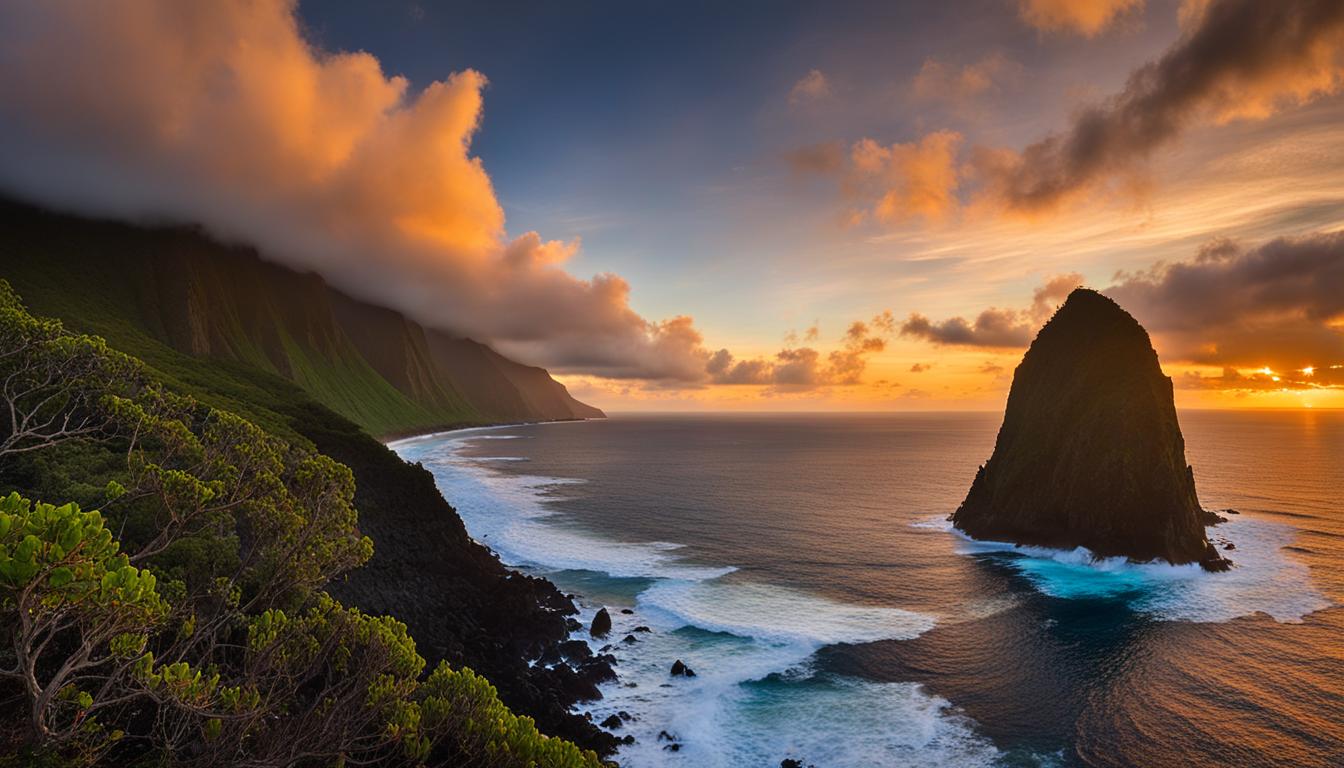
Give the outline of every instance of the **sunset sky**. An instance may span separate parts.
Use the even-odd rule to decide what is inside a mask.
[[[320,273],[348,292],[404,310],[423,322],[487,340],[519,360],[546,366],[580,398],[608,409],[999,409],[1026,343],[1073,286],[1103,289],[1148,327],[1183,407],[1344,407],[1344,2],[1336,0],[983,0],[931,3],[621,3],[247,2],[57,2],[0,4],[0,189],[59,208],[143,219],[200,222],[222,237],[256,244],[268,258]]]

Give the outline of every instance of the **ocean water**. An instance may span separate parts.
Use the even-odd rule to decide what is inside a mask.
[[[616,755],[624,766],[776,766],[787,757],[825,768],[856,766],[1341,766],[1344,758],[1344,412],[1182,412],[1187,451],[1205,507],[1239,511],[1210,533],[1237,565],[1230,573],[1092,558],[1087,554],[966,540],[945,523],[994,445],[998,414],[619,416],[609,420],[462,431],[401,441],[393,448],[430,469],[474,536],[514,566],[546,576],[578,597],[585,623],[603,605],[613,614],[614,630],[607,640],[589,640],[595,650],[611,643],[620,679],[603,687],[604,698],[579,707],[599,721],[622,710],[634,718],[615,732],[638,739]],[[697,672],[691,679],[668,675],[677,658]]]

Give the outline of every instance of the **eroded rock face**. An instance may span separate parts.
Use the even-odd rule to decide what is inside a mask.
[[[1211,570],[1224,570],[1229,564],[1205,537],[1205,524],[1209,519],[1199,504],[1175,410],[1171,380],[1163,374],[1145,329],[1116,303],[1095,291],[1078,288],[1040,332],[1016,371],[993,455],[977,474],[965,500],[951,518],[956,527],[975,538],[1063,548],[1085,547],[1100,556],[1124,556],[1136,561],[1164,560],[1177,564],[1196,562]]]

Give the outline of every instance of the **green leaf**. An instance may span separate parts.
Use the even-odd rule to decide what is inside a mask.
[[[55,588],[60,588],[66,586],[74,580],[74,572],[68,567],[60,567],[53,570],[48,578],[50,585]]]

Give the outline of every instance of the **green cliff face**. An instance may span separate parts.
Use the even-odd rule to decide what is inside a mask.
[[[303,274],[263,261],[249,248],[223,245],[193,229],[139,227],[46,213],[20,204],[0,204],[1,277],[8,279],[36,312],[59,317],[76,330],[93,333],[171,373],[182,355],[253,368],[294,381],[314,399],[376,435],[402,434],[444,427],[509,422],[601,417],[602,412],[577,401],[543,370],[510,361],[485,345],[426,328],[396,312],[347,297],[313,274]]]
[[[1134,318],[1109,299],[1094,291],[1078,288],[1040,332],[1016,371],[992,458],[980,469],[966,498],[952,518],[955,526],[976,538],[1064,548],[1082,546],[1101,556],[1124,556],[1140,562],[1161,558],[1175,564],[1198,562],[1213,570],[1227,567],[1205,536],[1206,515],[1199,504],[1174,404],[1171,380],[1163,374],[1147,333]]]

